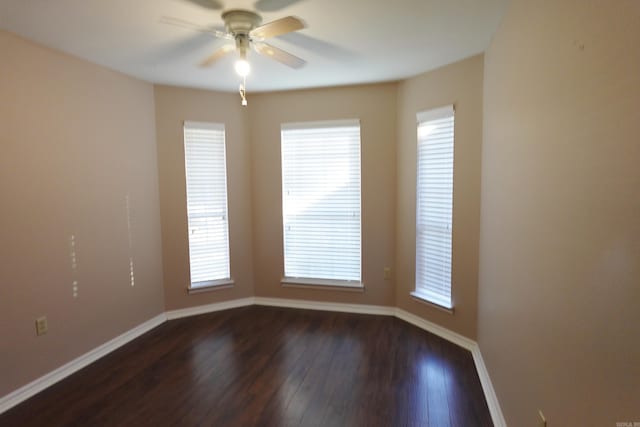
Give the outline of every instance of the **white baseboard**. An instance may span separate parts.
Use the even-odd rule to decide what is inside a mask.
[[[477,342],[436,324],[398,308],[387,306],[353,304],[322,302],[303,300],[259,297],[244,298],[165,312],[119,336],[38,379],[5,396],[0,399],[0,414],[109,353],[166,321],[186,317],[214,312],[234,308],[255,305],[304,309],[379,315],[394,316],[451,342],[470,351],[476,367],[490,412],[495,427],[506,427],[506,423]]]
[[[410,313],[402,309],[396,308],[395,311],[395,316],[400,319],[412,324],[422,329],[432,333],[442,338],[468,350],[471,351],[476,343],[472,340],[448,329]]]
[[[475,343],[474,347],[471,351],[487,403],[495,427],[506,427],[507,425],[494,389],[487,369],[485,364],[479,347],[477,343]]]
[[[254,304],[254,297],[248,297],[246,298],[238,299],[198,306],[168,311],[166,313],[167,320],[171,320],[186,317],[209,313],[228,309],[242,307],[252,305]]]
[[[395,314],[395,308],[388,306],[367,305],[357,304],[335,303],[293,299],[270,298],[262,297],[255,297],[254,305],[268,306],[292,308],[313,310],[330,311],[365,314],[384,315],[391,316]]]
[[[56,369],[7,395],[0,398],[0,414],[14,406],[24,401],[43,390],[101,358],[141,335],[160,325],[166,321],[166,314],[162,313],[84,354]]]

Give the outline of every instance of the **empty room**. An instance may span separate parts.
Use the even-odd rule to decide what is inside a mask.
[[[0,0],[0,426],[385,426],[640,427],[640,2],[636,0],[400,0],[393,2],[378,0]]]

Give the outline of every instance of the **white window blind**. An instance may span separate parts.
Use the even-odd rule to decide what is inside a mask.
[[[416,238],[416,286],[415,295],[419,297],[447,308],[452,308],[451,293],[452,222],[454,147],[454,110],[452,106],[418,113],[417,178],[417,215]]]
[[[188,229],[191,283],[192,288],[214,285],[219,281],[230,278],[229,256],[225,146],[225,134],[224,125],[211,123],[185,122],[184,129],[185,162],[187,194]]]
[[[325,279],[336,282],[331,284],[353,286],[353,282],[361,283],[361,237],[360,126],[357,120],[283,124],[281,129],[284,244],[284,260],[285,278]]]

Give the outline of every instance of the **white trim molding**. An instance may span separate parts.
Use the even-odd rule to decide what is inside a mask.
[[[320,289],[349,290],[355,290],[360,292],[364,292],[364,284],[360,281],[345,280],[325,279],[294,278],[291,277],[283,277],[281,280],[281,286],[301,286],[310,289],[318,288]]]
[[[471,351],[477,371],[492,419],[493,423],[495,427],[507,427],[506,421],[503,414],[489,375],[488,371],[485,364],[478,344],[475,342],[474,347]]]
[[[471,352],[493,422],[496,427],[506,427],[506,423],[477,342],[397,307],[370,305],[323,302],[304,300],[261,297],[248,297],[216,303],[168,311],[153,318],[79,357],[51,372],[5,396],[0,399],[0,414],[111,352],[168,320],[176,319],[247,306],[254,305],[314,310],[393,316],[453,343]]]
[[[357,304],[335,303],[293,299],[270,298],[262,297],[255,297],[254,304],[264,306],[282,307],[312,310],[343,312],[351,313],[368,314],[392,316],[395,314],[395,308],[388,306],[367,305]]]
[[[165,313],[167,320],[170,320],[198,315],[235,308],[249,306],[254,304],[254,297],[246,297],[248,298],[237,299],[204,305],[197,306],[181,309],[172,310]]]
[[[62,366],[27,384],[7,395],[0,398],[0,414],[15,406],[31,397],[92,363],[163,323],[167,320],[165,313],[161,313],[153,318],[116,337],[105,343],[74,359]]]
[[[474,345],[478,345],[474,341],[450,330],[406,311],[402,309],[396,308],[395,311],[395,316],[398,318],[436,335],[459,346],[471,351]]]

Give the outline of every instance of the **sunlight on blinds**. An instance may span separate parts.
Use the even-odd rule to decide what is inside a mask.
[[[418,114],[417,179],[417,215],[416,238],[416,295],[447,308],[452,308],[451,293],[452,222],[454,139],[454,111],[452,106]]]
[[[282,126],[282,173],[285,277],[340,280],[361,282],[361,228],[360,163],[360,127],[357,119],[348,121],[287,124]]]

